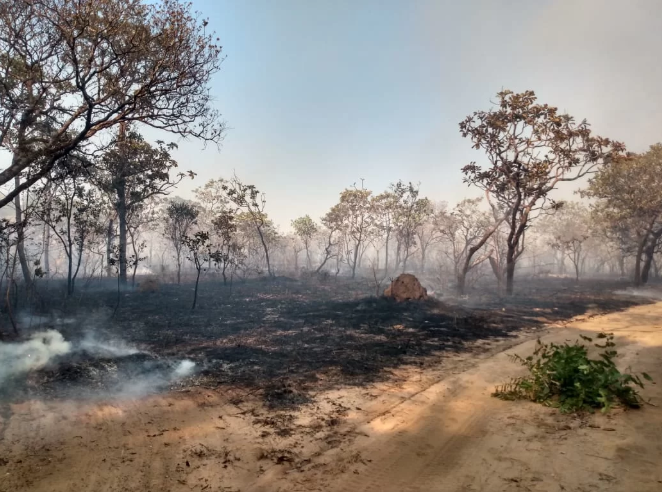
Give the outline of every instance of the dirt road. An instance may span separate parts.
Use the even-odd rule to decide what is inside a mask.
[[[406,402],[392,413],[370,422],[364,429],[369,436],[355,444],[363,456],[368,456],[373,460],[362,473],[346,477],[336,489],[340,491],[521,491],[662,491],[662,385],[650,385],[643,394],[658,406],[648,406],[638,411],[615,411],[606,416],[569,417],[535,404],[505,402],[489,397],[495,385],[518,372],[507,359],[509,353],[528,354],[533,350],[533,340],[497,355],[458,376],[447,379]],[[623,367],[632,366],[633,370],[650,372],[656,381],[662,382],[662,304],[655,304],[575,323],[562,330],[551,330],[545,341],[575,340],[579,332],[608,331],[615,333]]]
[[[565,416],[550,408],[524,402],[504,402],[489,396],[494,386],[521,370],[507,359],[508,353],[529,354],[534,340],[480,360],[456,359],[437,371],[407,371],[394,382],[317,394],[315,403],[295,412],[272,412],[245,392],[218,393],[201,390],[128,402],[46,403],[34,401],[15,406],[0,414],[0,492],[51,492],[206,491],[211,492],[340,491],[449,492],[472,491],[662,491],[662,302],[549,328],[545,340],[575,340],[581,332],[614,331],[622,366],[649,373],[659,384],[647,386],[642,394],[654,404],[635,411],[616,410],[607,415]]]

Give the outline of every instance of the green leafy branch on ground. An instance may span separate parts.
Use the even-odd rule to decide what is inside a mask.
[[[614,360],[617,356],[613,334],[599,333],[596,338],[604,340],[603,344],[597,343],[593,344],[601,351],[596,359],[589,358],[588,347],[577,340],[572,346],[566,343],[559,345],[552,343],[546,344],[538,341],[533,355],[523,358],[516,354],[509,357],[514,361],[526,367],[530,374],[524,377],[514,378],[509,382],[496,387],[492,396],[505,400],[513,400],[524,399],[559,408],[563,413],[599,408],[604,412],[608,411],[612,406],[620,404],[632,408],[639,408],[642,402],[636,387],[643,388],[643,383],[640,377],[634,374],[621,373],[616,366]],[[593,343],[593,338],[580,335],[583,340]],[[644,380],[653,381],[648,374],[642,373]]]

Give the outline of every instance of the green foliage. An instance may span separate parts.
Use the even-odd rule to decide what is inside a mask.
[[[600,352],[597,359],[590,359],[587,346],[576,341],[573,345],[544,344],[539,339],[533,355],[523,358],[517,355],[510,357],[513,361],[521,364],[529,370],[530,375],[520,378],[516,378],[505,384],[497,386],[492,396],[507,400],[525,399],[559,408],[564,413],[599,408],[604,412],[608,411],[613,405],[618,404],[638,409],[642,401],[635,387],[644,388],[643,382],[638,375],[621,373],[616,366],[614,360],[617,356],[613,334],[599,333],[597,338],[605,340],[603,344],[595,343]],[[583,340],[593,342],[592,338],[580,335]],[[651,382],[650,375],[643,373],[642,377]]]
[[[300,238],[306,243],[310,241],[317,232],[318,232],[319,228],[309,215],[305,215],[294,220],[291,223],[292,226],[296,235]]]

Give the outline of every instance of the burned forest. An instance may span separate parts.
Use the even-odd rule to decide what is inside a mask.
[[[432,1],[409,6],[371,2],[353,6],[284,1],[271,4],[166,0],[0,0],[0,492],[159,492],[384,491],[660,490],[662,447],[652,436],[662,428],[662,147],[662,100],[653,88],[644,103],[627,91],[622,103],[613,96],[637,71],[610,78],[596,55],[608,49],[587,41],[571,59],[591,59],[596,74],[584,72],[551,42],[545,22],[582,30],[598,21],[561,0],[548,7],[445,6]],[[647,25],[662,11],[651,4],[641,10],[609,1],[599,8],[605,25]],[[495,66],[489,35],[507,18],[526,25],[503,68]],[[639,28],[613,54],[623,64],[638,62],[662,47]],[[434,22],[463,41],[451,50]],[[609,44],[606,31],[591,27],[593,39]],[[546,63],[547,58],[573,74],[562,77]],[[466,44],[461,25],[470,26],[477,39]],[[370,17],[376,37],[360,28]],[[650,80],[662,81],[646,64]]]

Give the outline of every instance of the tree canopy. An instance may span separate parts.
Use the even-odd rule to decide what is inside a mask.
[[[0,125],[0,146],[12,154],[12,164],[0,172],[0,186],[23,173],[25,181],[0,199],[0,208],[42,178],[63,158],[75,150],[90,154],[102,143],[96,136],[121,123],[134,121],[183,136],[220,143],[225,127],[218,112],[210,105],[209,80],[220,69],[221,49],[212,33],[206,31],[207,22],[198,18],[189,5],[175,0],[152,2],[141,0],[14,0],[0,5]]]

